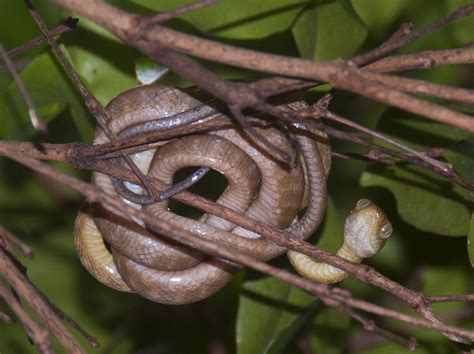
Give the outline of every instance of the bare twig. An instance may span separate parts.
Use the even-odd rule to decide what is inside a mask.
[[[367,79],[376,81],[394,89],[406,92],[439,98],[455,102],[474,105],[474,90],[458,88],[440,84],[433,83],[425,81],[391,75],[382,75],[368,71],[364,71],[364,75]]]
[[[346,308],[342,310],[348,313],[353,318],[362,324],[364,328],[367,332],[376,334],[392,341],[412,351],[415,350],[418,345],[418,343],[415,338],[412,337],[408,339],[397,334],[380,327],[373,321],[361,315],[356,311],[350,308]]]
[[[24,0],[31,15],[61,62],[78,88],[84,99],[85,104],[101,128],[112,142],[116,139],[115,134],[108,128],[107,123],[109,119],[107,112],[84,85],[79,77],[49,32],[49,31],[41,17],[33,6],[30,0]],[[152,196],[157,197],[156,192],[151,185],[149,185],[140,169],[136,165],[131,158],[123,153],[121,157],[125,160],[132,170],[139,178],[148,193]]]
[[[0,320],[4,322],[7,325],[11,325],[15,323],[15,320],[9,315],[4,312],[1,312],[0,310]]]
[[[201,0],[194,3],[162,13],[149,17],[147,22],[149,26],[152,26],[174,18],[189,12],[194,11],[201,8],[206,7],[221,0]]]
[[[242,107],[249,107],[257,103],[262,103],[261,99],[247,91],[232,89],[231,85],[226,85],[218,78],[208,81],[210,73],[201,67],[197,70],[196,64],[192,69],[173,63],[170,56],[175,56],[172,50],[227,64],[254,70],[281,75],[328,82],[338,88],[357,93],[378,101],[433,119],[459,127],[467,131],[474,132],[474,124],[472,118],[465,114],[428,102],[413,97],[366,79],[357,68],[342,62],[317,62],[258,52],[220,43],[205,39],[192,36],[159,26],[155,26],[153,31],[144,32],[140,27],[141,20],[139,16],[133,15],[100,1],[96,1],[85,6],[83,2],[76,0],[54,0],[61,5],[78,12],[99,23],[113,32],[123,40],[149,55],[217,97],[222,98],[224,94],[228,100],[223,99],[228,103],[238,104]],[[223,86],[230,90],[224,93]]]
[[[397,31],[379,46],[378,47],[363,54],[353,57],[351,60],[353,63],[359,66],[364,65],[379,59],[389,54],[400,47],[407,44],[410,40],[410,38],[415,38],[409,36],[412,32],[414,25],[413,23],[402,23],[399,27]]]
[[[432,171],[446,178],[452,182],[464,188],[469,191],[474,191],[474,184],[467,182],[460,178],[451,166],[449,166],[447,171],[446,168],[440,169],[417,158],[410,154],[399,151],[395,151],[369,142],[353,134],[341,131],[328,126],[324,126],[320,125],[318,128],[326,132],[330,136],[342,140],[358,144],[366,147],[370,149],[368,158],[371,160],[376,160],[383,163],[393,164],[395,162],[401,160],[407,161],[411,164],[417,165]],[[358,156],[352,153],[351,156]]]
[[[366,67],[366,70],[377,72],[390,72],[405,71],[418,69],[429,69],[435,67],[444,65],[465,64],[470,64],[474,63],[474,47],[467,48],[461,48],[442,50],[432,50],[420,52],[414,54],[410,54],[387,57],[371,64]]]
[[[40,326],[35,322],[31,318],[21,306],[10,289],[9,289],[0,282],[0,295],[15,313],[18,317],[23,325],[28,336],[33,342],[41,353],[46,354],[53,354],[54,352],[52,348],[49,332]]]
[[[99,343],[97,339],[88,333],[74,320],[69,316],[60,308],[49,299],[34,283],[30,281],[31,284],[35,289],[38,295],[42,297],[45,304],[51,308],[56,314],[58,318],[62,320],[67,322],[72,327],[85,339],[86,339],[93,348],[99,347]],[[25,274],[25,275],[29,281],[29,277]]]
[[[0,247],[0,273],[5,279],[20,296],[26,300],[31,307],[43,321],[49,329],[69,352],[74,353],[86,353],[85,351],[70,334],[57,317],[56,315],[44,301],[42,297],[38,295],[36,289],[26,277],[21,270],[19,270],[9,254]]]
[[[445,163],[434,159],[428,156],[421,152],[415,150],[389,137],[360,125],[350,120],[329,111],[324,114],[324,118],[341,123],[347,126],[349,126],[368,135],[376,138],[381,140],[399,148],[404,151],[420,159],[431,165],[443,170],[447,171],[448,169]]]
[[[367,53],[363,55],[354,58],[354,62],[359,65],[359,62],[363,62],[364,64],[373,60],[372,57],[377,59],[398,49],[409,43],[413,42],[422,37],[435,30],[445,26],[448,24],[470,15],[474,10],[474,4],[469,4],[460,7],[450,14],[435,21],[427,25],[416,31],[411,32],[411,25],[403,25],[398,32],[376,51]]]
[[[233,116],[237,120],[244,130],[249,136],[253,138],[257,145],[262,147],[267,150],[274,153],[279,160],[292,166],[294,162],[294,158],[288,155],[288,153],[282,150],[267,139],[250,125],[245,118],[242,113],[240,107],[233,105],[229,105],[230,110]]]
[[[0,238],[3,238],[2,237],[16,248],[26,257],[32,259],[34,256],[34,252],[32,248],[24,243],[16,237],[10,232],[7,229],[0,225]]]
[[[46,134],[47,130],[46,125],[40,116],[34,103],[28,91],[21,80],[17,72],[15,67],[8,56],[4,48],[2,43],[0,43],[0,54],[2,57],[19,90],[27,105],[31,123],[34,128]]]
[[[262,107],[265,96],[261,96],[247,84],[232,84],[224,82],[181,54],[176,51],[247,68],[308,79],[329,82],[338,88],[360,93],[366,96],[424,116],[461,127],[468,131],[474,131],[473,121],[470,116],[426,102],[402,93],[412,81],[402,84],[396,89],[391,88],[381,79],[370,78],[358,69],[346,63],[340,62],[319,63],[254,52],[193,37],[158,26],[154,26],[154,31],[141,32],[140,22],[143,18],[123,12],[100,1],[88,2],[89,6],[77,0],[55,0],[60,3],[85,14],[108,28],[121,38],[170,67],[182,76],[191,80],[223,100],[231,107],[239,107],[239,112],[246,107]],[[253,228],[258,232],[280,244],[307,254],[312,255],[351,273],[360,279],[381,287],[404,300],[431,321],[431,326],[444,326],[430,307],[427,298],[383,277],[379,274],[366,266],[354,266],[318,249],[296,241],[289,235],[287,242],[282,238],[284,234],[251,220],[245,221],[241,215],[233,215],[224,209],[217,209],[219,213],[226,214],[229,220],[234,219]],[[200,243],[200,247],[210,253],[219,255],[239,262],[280,277],[309,288],[307,283],[287,276],[258,262],[248,259],[243,255],[226,256],[227,250],[215,248],[216,245],[190,239],[185,236],[174,235],[177,239],[193,246]],[[325,289],[313,287],[312,290],[324,298],[327,304],[331,304],[331,298],[323,296]],[[25,162],[25,157],[10,152],[9,157]],[[99,162],[89,161],[89,168],[100,169]],[[203,205],[210,210],[217,207],[200,200],[198,204]],[[108,199],[90,192],[89,198]],[[29,162],[45,173],[46,169],[32,161]],[[138,175],[138,179],[146,186],[147,178]],[[459,341],[458,331],[455,336],[450,335],[451,339]],[[447,18],[443,23],[447,23],[460,14]],[[364,304],[358,302],[356,308],[364,308]],[[128,175],[129,180],[136,180],[135,176]],[[147,214],[138,216],[146,220]],[[395,314],[384,312],[388,317]],[[382,310],[371,308],[372,312]],[[471,8],[462,13],[470,13]],[[299,85],[297,81],[293,80],[295,86]],[[155,181],[151,181],[156,186],[160,186]],[[443,329],[443,333],[453,333]],[[182,65],[188,62],[192,65]]]
[[[57,306],[38,288],[29,280],[25,271],[24,275],[27,279],[30,285],[34,287],[36,292],[36,296],[39,296],[43,298],[45,304],[51,308],[57,315],[61,319],[66,321],[80,333],[84,338],[90,342],[91,346],[96,347],[99,345],[97,339],[96,339],[90,335],[83,329],[71,318],[66,314]],[[4,239],[21,251],[23,255],[27,256],[28,258],[32,258],[34,255],[33,250],[28,246],[23,243],[14,235],[2,226],[0,224],[0,239]],[[19,265],[20,263],[15,259],[16,264]],[[1,242],[0,245],[1,248]]]
[[[474,301],[474,294],[457,294],[455,295],[445,295],[429,296],[428,299],[431,303],[440,302],[467,302]]]
[[[36,38],[8,51],[7,50],[7,55],[11,58],[17,55],[22,52],[32,48],[46,41],[45,36],[38,36]],[[78,22],[77,18],[68,17],[64,22],[49,32],[54,37],[60,35],[69,31],[75,29]]]

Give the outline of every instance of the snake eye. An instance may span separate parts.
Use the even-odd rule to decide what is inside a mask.
[[[392,234],[393,230],[392,225],[389,223],[385,224],[380,228],[380,233],[381,238],[386,239]]]
[[[366,199],[360,199],[356,204],[356,209],[360,209],[365,207],[371,204],[372,202],[370,200]]]

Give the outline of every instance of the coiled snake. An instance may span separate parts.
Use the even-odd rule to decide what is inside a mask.
[[[227,178],[228,186],[216,202],[254,219],[291,232],[297,238],[306,239],[318,228],[324,214],[326,195],[326,178],[330,165],[330,151],[327,137],[323,132],[293,131],[302,153],[301,162],[295,168],[286,168],[269,156],[267,152],[253,146],[239,129],[232,128],[192,135],[164,142],[159,148],[134,154],[132,158],[142,172],[171,185],[176,171],[188,166],[205,167],[217,170]],[[191,303],[205,298],[222,288],[239,268],[236,264],[214,257],[207,256],[198,251],[172,242],[169,235],[156,235],[139,220],[131,222],[118,210],[110,210],[100,206],[84,204],[75,222],[75,242],[77,251],[84,266],[97,280],[117,290],[135,292],[153,301],[168,304]],[[126,91],[114,99],[107,107],[111,119],[107,126],[120,137],[128,137],[148,131],[161,130],[185,123],[194,124],[223,115],[214,108],[204,104],[203,93],[155,85],[148,85]],[[160,202],[147,201],[138,186],[114,180],[102,173],[93,173],[93,183],[113,195],[120,196],[125,202],[137,208],[142,208],[170,227],[171,233],[190,232],[196,235],[227,246],[263,261],[284,253],[285,249],[260,236],[213,215],[205,216],[198,221],[183,217],[168,210],[168,200]],[[294,150],[286,132],[274,127],[256,129],[276,146],[294,156]],[[291,252],[290,258],[298,271],[307,276],[300,268],[305,268],[311,260]],[[377,217],[376,228],[384,228],[383,235],[391,228],[380,210],[375,207],[383,217]],[[279,105],[284,109],[299,109],[306,106],[302,101]],[[107,143],[109,139],[98,129],[93,144]],[[295,217],[302,208],[307,208],[300,220]],[[344,257],[350,248],[346,247],[340,255]],[[319,277],[318,281],[325,281],[325,277]]]

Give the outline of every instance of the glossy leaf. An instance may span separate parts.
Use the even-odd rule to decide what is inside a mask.
[[[62,69],[50,53],[43,53],[35,58],[20,74],[21,79],[28,90],[42,117],[47,123],[54,119],[64,108],[69,111],[84,139],[89,139],[92,134],[92,126],[87,119],[88,115],[77,92],[69,80],[65,75]],[[28,110],[14,82],[11,82],[6,91],[0,95],[0,114],[3,120],[0,129],[0,136],[4,138],[26,138],[36,133],[31,124],[29,119]]]
[[[100,103],[105,105],[113,98],[122,92],[137,85],[137,81],[134,74],[135,56],[134,50],[112,37],[103,29],[96,29],[97,25],[93,25],[88,21],[81,19],[81,24],[87,28],[87,30],[82,29],[77,32],[76,37],[76,41],[82,45],[72,45],[68,47],[68,53],[72,60],[75,68],[83,79],[86,86]]]
[[[283,31],[290,28],[301,9],[311,1],[307,0],[282,0],[262,1],[242,0],[238,1],[224,0],[201,9],[182,15],[179,18],[191,24],[200,31],[205,33],[224,38],[235,39],[252,39],[263,38],[275,33]],[[167,11],[194,2],[189,0],[169,1],[139,0],[133,0],[134,3],[159,12]]]
[[[237,330],[236,337],[238,353],[242,354],[263,353],[281,353],[287,343],[310,315],[317,303],[309,294],[278,279],[266,277],[261,279],[246,282],[241,296],[237,318]]]
[[[376,186],[388,188],[393,194],[397,202],[397,209],[402,219],[421,230],[449,236],[463,236],[467,234],[471,211],[468,193],[462,188],[435,174],[424,169],[402,163],[388,167],[369,167],[361,177],[361,185],[365,187]],[[427,149],[433,147],[449,147],[467,136],[466,132],[395,110],[388,110],[380,120],[377,130],[393,137],[408,146],[418,149]]]
[[[450,183],[442,180],[436,175],[420,168],[409,166],[392,166],[390,167],[378,168],[374,167],[366,170],[361,177],[361,185],[365,187],[376,186],[388,188],[393,194],[397,202],[397,209],[402,219],[421,230],[448,236],[463,236],[467,235],[471,214],[468,197],[463,189],[459,187],[452,187]]]
[[[389,1],[369,0],[351,0],[352,5],[357,13],[370,30],[371,34],[377,36],[391,27],[398,20],[400,15],[406,7],[410,0],[393,0]]]
[[[456,144],[446,151],[444,155],[453,166],[455,170],[460,176],[463,179],[471,183],[474,183],[474,138],[469,138],[471,139],[464,140]]]
[[[334,0],[326,2],[316,2],[312,5],[308,7],[301,13],[292,29],[294,38],[301,56],[308,59],[326,60],[351,57],[364,41],[367,35],[367,30],[365,26],[353,9],[349,1],[343,0]]]
[[[138,80],[141,84],[151,84],[157,81],[165,75],[169,70],[169,69],[145,57],[141,57],[137,59],[135,68],[136,76]]]

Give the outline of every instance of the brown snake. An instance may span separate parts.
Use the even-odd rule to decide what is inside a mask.
[[[157,235],[139,220],[131,221],[118,210],[109,210],[100,206],[85,204],[77,216],[75,228],[75,244],[82,263],[95,278],[109,287],[124,291],[131,291],[157,302],[169,304],[193,303],[207,297],[222,288],[239,268],[236,264],[214,257],[207,256],[198,251],[173,242],[169,239],[181,232],[190,232],[199,237],[231,247],[236,251],[265,261],[283,253],[285,249],[260,236],[213,215],[206,215],[198,221],[178,215],[168,210],[168,201],[135,203],[130,200],[143,193],[140,187],[125,183],[129,191],[120,193],[122,182],[113,181],[105,174],[93,173],[93,182],[108,193],[121,197],[127,203],[150,213],[169,229],[170,235]],[[228,186],[216,202],[254,219],[288,231],[301,240],[309,237],[319,225],[324,214],[326,194],[326,178],[330,165],[330,150],[325,133],[303,130],[293,133],[301,149],[302,155],[301,162],[295,168],[286,168],[270,157],[267,152],[253,146],[239,129],[225,129],[205,134],[192,135],[164,142],[159,148],[134,154],[132,158],[143,173],[172,185],[175,172],[188,166],[205,167],[216,170],[227,178]],[[186,123],[193,124],[222,115],[205,105],[202,93],[155,85],[133,88],[116,97],[107,107],[111,119],[108,123],[109,129],[122,138]],[[254,128],[280,149],[294,155],[294,150],[286,134],[277,128]],[[302,101],[279,105],[283,109],[300,109],[306,107]],[[103,132],[98,129],[93,144],[101,144],[109,141]],[[297,221],[297,213],[306,206],[305,214]],[[183,123],[181,112],[191,112],[185,116],[191,120]],[[123,198],[124,193],[133,195],[129,198]]]

